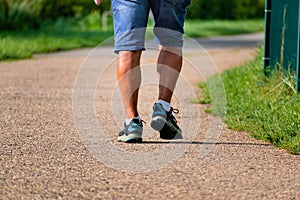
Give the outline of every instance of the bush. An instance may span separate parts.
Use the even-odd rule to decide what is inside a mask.
[[[97,12],[102,13],[102,12],[110,9],[110,1],[103,1],[100,7],[97,7],[92,0],[47,0],[0,0],[0,30],[21,30],[36,29],[40,27],[45,21],[49,22],[54,21],[60,18],[83,18],[92,13]],[[264,0],[200,0],[196,1],[192,1],[191,6],[188,7],[188,11],[187,18],[194,19],[196,18],[201,19],[235,19],[258,18],[262,18],[264,14]]]
[[[199,0],[197,1],[192,1],[191,5],[188,8],[187,18],[194,19],[198,18],[199,19],[239,19],[260,18],[264,18],[264,0],[209,0],[211,1],[203,0]]]
[[[0,0],[0,30],[11,29],[23,29],[34,28],[38,27],[38,25],[40,21],[38,17],[40,8],[39,8],[35,4],[36,1],[31,1],[11,0]]]
[[[40,27],[43,22],[48,21],[54,21],[60,18],[82,18],[92,13],[97,12],[101,13],[102,12],[110,9],[110,1],[104,1],[100,8],[95,5],[93,0],[53,0],[49,1],[45,0],[0,0],[0,30],[22,30],[35,29]]]

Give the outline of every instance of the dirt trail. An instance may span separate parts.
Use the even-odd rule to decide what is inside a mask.
[[[229,130],[221,123],[205,112],[205,105],[195,105],[189,103],[192,98],[189,87],[195,89],[194,84],[202,79],[188,66],[192,63],[211,63],[206,54],[194,50],[186,52],[185,68],[183,72],[183,82],[178,85],[174,99],[174,105],[182,111],[178,117],[186,137],[191,136],[193,128],[197,128],[192,144],[188,138],[171,144],[158,139],[158,134],[151,130],[148,124],[145,125],[144,144],[121,144],[114,141],[123,119],[121,100],[116,89],[116,83],[114,61],[116,57],[112,53],[112,47],[102,47],[91,54],[84,65],[82,64],[90,49],[85,49],[37,56],[33,59],[13,62],[0,62],[0,132],[1,136],[0,147],[0,199],[40,199],[44,198],[61,199],[230,199],[300,199],[300,158],[266,143],[251,138],[248,133]],[[74,86],[81,65],[87,68],[85,76],[91,77],[102,72],[95,92],[94,113],[106,137],[101,142],[102,148],[97,144],[84,145],[87,141],[78,133],[72,107],[76,90]],[[209,49],[209,53],[216,65],[217,69],[201,69],[204,77],[217,70],[221,71],[232,66],[238,66],[253,57],[255,51],[253,46]],[[150,121],[151,107],[156,98],[157,91],[155,81],[151,82],[152,74],[156,74],[154,66],[155,57],[151,51],[143,56],[144,85],[141,89],[139,106],[141,115],[145,121]],[[129,152],[134,156],[122,164],[122,155]],[[214,123],[213,131],[215,138],[208,137],[209,130]],[[119,153],[105,151],[112,146],[116,147]],[[142,159],[149,155],[154,157],[153,162]],[[81,117],[89,124],[89,117]],[[106,67],[99,71],[99,66]],[[141,160],[134,160],[135,156]],[[100,134],[94,137],[101,138]],[[111,64],[103,66],[106,62]],[[178,155],[174,160],[173,155]],[[168,152],[164,153],[164,147]]]

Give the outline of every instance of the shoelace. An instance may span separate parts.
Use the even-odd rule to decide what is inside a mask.
[[[140,123],[143,124],[148,124],[142,119],[140,119]]]
[[[170,118],[172,118],[172,119],[176,124],[177,122],[177,121],[175,117],[174,117],[172,113],[177,114],[179,113],[179,109],[174,109],[172,106],[171,109],[168,113]]]
[[[179,113],[179,109],[174,109],[172,106],[170,112],[174,112],[172,113],[177,114]]]
[[[138,119],[140,120],[136,119],[135,118],[133,122],[137,123],[135,121],[139,120],[138,121],[138,123],[143,126],[143,124],[148,124],[142,119]]]

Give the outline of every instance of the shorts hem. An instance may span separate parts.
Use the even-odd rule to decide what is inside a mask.
[[[118,54],[120,51],[145,51],[146,50],[145,47],[115,47],[114,49],[114,53]]]
[[[172,47],[183,47],[183,40],[182,40],[175,42],[168,42],[160,41],[160,40],[156,38],[155,37],[154,42],[159,45],[169,47],[167,46]]]

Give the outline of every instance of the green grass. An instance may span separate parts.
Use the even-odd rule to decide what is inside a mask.
[[[247,33],[262,32],[264,29],[264,20],[262,19],[252,19],[248,20],[203,20],[205,21],[197,20],[186,20],[185,27],[185,31],[187,36],[192,37],[209,37],[214,36],[227,35],[242,34]]]
[[[113,36],[112,24],[112,18],[108,19],[110,23],[107,31],[101,31],[101,20],[99,17],[98,13],[94,13],[82,19],[59,19],[54,22],[49,21],[44,23],[39,30],[11,32],[0,32],[0,60],[13,60],[26,58],[30,58],[34,54],[39,53],[43,53],[87,47],[92,47],[96,46],[105,40]]]
[[[13,60],[26,58],[30,58],[33,54],[42,53],[86,47],[91,47],[95,46],[112,35],[112,31],[111,18],[108,19],[110,23],[109,31],[105,32],[101,31],[101,20],[95,12],[83,19],[60,19],[55,22],[45,24],[40,30],[32,31],[8,32],[0,32],[0,61],[7,60]],[[197,20],[186,20],[186,34],[190,37],[206,37],[220,35],[224,35],[246,33],[262,31],[263,29],[263,19],[257,20],[246,20],[238,21],[216,20],[201,21]]]
[[[241,131],[247,131],[254,137],[261,140],[270,142],[279,147],[286,149],[295,154],[300,154],[300,94],[295,93],[294,84],[295,86],[295,75],[287,73],[282,77],[279,72],[273,71],[272,76],[268,78],[262,75],[262,51],[260,50],[259,55],[252,61],[238,68],[234,68],[223,72],[221,75],[226,92],[226,115],[224,119],[229,128]],[[203,92],[203,98],[197,102],[204,103],[211,103],[210,94],[207,85],[214,84],[219,77],[216,75],[200,85]],[[212,104],[210,110],[213,114],[220,115],[220,112],[216,112]]]
[[[26,58],[30,58],[33,54],[40,53],[45,53],[64,50],[79,48],[84,47],[90,47],[95,46],[110,36],[112,36],[112,32],[92,31],[50,31],[48,32],[40,30],[41,31],[23,32],[12,32],[0,33],[0,60],[13,60]]]

